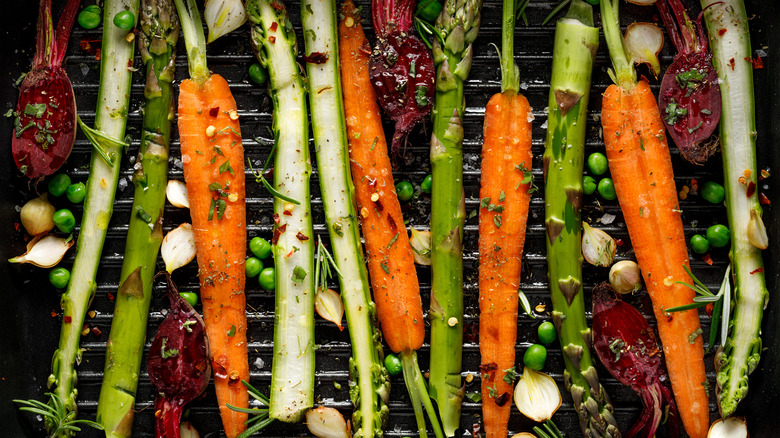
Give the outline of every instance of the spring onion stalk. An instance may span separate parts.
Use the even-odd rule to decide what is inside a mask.
[[[702,0],[701,4],[708,30],[714,65],[718,73],[722,98],[722,113],[720,125],[720,137],[724,171],[724,183],[731,242],[730,260],[734,274],[733,309],[730,314],[727,339],[716,354],[717,385],[716,392],[720,412],[723,418],[730,416],[748,392],[748,376],[758,365],[762,348],[760,334],[763,311],[770,296],[765,281],[761,251],[767,247],[766,232],[761,216],[762,212],[756,185],[760,177],[756,161],[756,134],[752,52],[745,4],[740,0]]]
[[[76,416],[76,375],[75,366],[80,360],[79,342],[87,310],[96,290],[96,275],[107,230],[113,209],[119,173],[129,102],[132,73],[127,67],[132,64],[135,49],[134,39],[125,39],[128,32],[112,25],[105,25],[103,31],[100,81],[94,131],[99,142],[92,154],[83,215],[72,274],[67,290],[62,296],[63,324],[58,348],[53,355],[52,372],[47,381],[48,388],[56,387],[54,391],[62,401],[66,410]],[[111,23],[117,13],[129,10],[136,16],[139,8],[139,0],[106,0],[104,7],[104,23]],[[67,431],[56,436],[69,436]],[[47,428],[53,427],[47,420]]]
[[[133,179],[135,188],[120,280],[110,334],[107,343],[105,370],[98,406],[97,420],[104,427],[107,437],[131,437],[136,393],[142,356],[146,335],[146,328],[158,253],[163,238],[161,228],[167,178],[167,164],[171,122],[173,118],[172,109],[175,50],[179,29],[178,17],[171,0],[142,0],[139,21],[139,50],[147,67],[147,79],[144,91],[145,101],[141,142]]]
[[[582,180],[587,109],[593,64],[599,40],[599,29],[593,26],[592,7],[581,0],[573,0],[566,16],[557,21],[553,55],[553,66],[549,102],[548,127],[544,155],[547,245],[547,259],[553,307],[552,318],[558,333],[565,364],[564,379],[566,388],[572,395],[584,436],[617,436],[618,430],[611,405],[594,367],[591,350],[591,331],[586,322],[582,280],[581,224]]]
[[[294,206],[278,196],[274,201],[274,211],[279,219],[276,228],[285,227],[286,231],[278,234],[273,247],[276,273],[275,294],[274,354],[270,398],[270,417],[289,422],[299,421],[307,409],[313,407],[314,381],[314,299],[315,295],[314,270],[314,246],[309,187],[311,168],[308,144],[309,132],[305,90],[296,60],[297,50],[295,33],[287,17],[287,12],[279,0],[249,0],[246,5],[252,31],[252,43],[260,63],[267,67],[269,75],[269,89],[274,101],[274,131],[276,148],[274,172],[274,184],[276,191],[302,204]],[[295,269],[311,273],[302,279],[295,275]]]
[[[336,266],[339,273],[340,291],[345,307],[353,354],[350,360],[350,396],[356,408],[352,420],[355,436],[364,437],[381,436],[383,426],[388,416],[389,378],[384,366],[380,332],[377,327],[375,306],[371,299],[366,267],[364,262],[354,204],[354,188],[351,177],[339,69],[337,42],[336,0],[302,0],[301,9],[306,55],[312,126],[319,177],[327,225]]]
[[[463,85],[470,71],[473,54],[472,44],[477,37],[481,16],[481,0],[447,0],[435,24],[440,37],[434,38],[433,53],[436,70],[436,83],[430,156],[432,171],[433,198],[431,207],[432,281],[431,306],[431,353],[430,382],[430,395],[437,402],[445,434],[452,437],[459,426],[461,404],[464,395],[461,378],[463,335],[463,287],[462,244],[465,209],[463,190],[463,159],[462,155],[464,102]]]

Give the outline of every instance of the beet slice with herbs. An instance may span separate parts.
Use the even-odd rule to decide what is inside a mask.
[[[434,81],[435,71],[431,52],[422,40],[411,29],[414,22],[414,0],[372,0],[372,15],[374,27],[378,37],[376,45],[371,53],[369,74],[381,106],[395,123],[395,130],[391,143],[391,155],[394,165],[398,165],[398,160],[402,155],[405,163],[410,164],[413,157],[409,154],[401,154],[401,147],[409,133],[431,111],[434,93]]]
[[[708,49],[708,41],[703,32],[701,22],[695,24],[689,18],[680,0],[658,0],[656,4],[667,31],[678,52],[663,76],[659,96],[659,106],[665,125],[684,159],[696,165],[703,165],[718,149],[718,138],[711,136],[719,122],[721,112],[721,100],[717,74],[712,64],[712,56]]]
[[[157,390],[155,400],[156,438],[180,438],[179,427],[183,410],[185,406],[204,392],[210,379],[211,373],[208,344],[203,320],[197,312],[185,299],[180,296],[176,287],[171,280],[170,275],[166,273],[167,293],[171,306],[169,313],[161,324],[152,342],[148,357],[148,368],[150,380]]]
[[[649,438],[653,437],[662,419],[668,414],[669,437],[679,437],[678,414],[677,408],[668,384],[669,380],[663,365],[662,351],[658,347],[656,335],[642,314],[633,307],[620,299],[609,284],[605,282],[595,287],[593,291],[593,346],[604,367],[619,381],[636,392],[642,400],[644,408],[639,419],[626,436]]]
[[[71,82],[61,65],[65,55],[68,41],[80,0],[69,0],[57,24],[56,33],[53,28],[52,7],[52,0],[41,0],[37,25],[36,48],[32,69],[24,78],[20,85],[20,94],[14,114],[14,133],[12,141],[12,152],[16,166],[31,180],[52,174],[62,166],[70,154],[75,140],[76,117],[75,98]]]

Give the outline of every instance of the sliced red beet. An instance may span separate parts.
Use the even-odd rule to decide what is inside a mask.
[[[626,436],[648,438],[653,437],[668,408],[669,437],[679,437],[678,412],[671,391],[667,386],[668,378],[663,366],[662,354],[655,334],[644,317],[635,308],[621,300],[608,283],[602,283],[593,290],[593,342],[594,348],[603,365],[617,380],[633,389],[641,397],[644,407],[639,419]]]
[[[659,95],[659,109],[669,132],[684,158],[693,164],[702,165],[718,150],[718,140],[712,136],[720,118],[721,110],[721,99],[716,72],[711,61],[712,55],[708,51],[707,40],[703,33],[701,23],[695,24],[689,18],[680,0],[658,0],[656,3],[665,26],[678,52],[670,66],[664,74]]]
[[[434,93],[434,78],[435,74],[433,60],[430,50],[417,35],[411,32],[415,0],[372,0],[372,15],[374,27],[378,37],[376,45],[371,53],[369,73],[380,104],[395,123],[395,130],[391,143],[393,163],[397,165],[401,152],[401,146],[410,132],[431,111]],[[405,153],[403,159],[409,164],[412,157]]]
[[[150,380],[157,390],[155,401],[156,438],[180,438],[179,426],[184,407],[206,390],[211,374],[208,344],[203,320],[190,304],[180,296],[169,275],[165,274],[168,286],[167,292],[171,305],[170,311],[160,326],[152,342],[148,358],[148,368]]]
[[[52,0],[41,0],[37,25],[36,51],[32,69],[25,77],[20,86],[20,94],[16,109],[15,127],[12,142],[12,152],[16,165],[23,174],[32,179],[52,174],[62,166],[72,150],[75,138],[76,118],[75,98],[71,82],[61,66],[67,47],[67,43],[80,0],[69,0],[59,20],[55,34],[52,28]]]

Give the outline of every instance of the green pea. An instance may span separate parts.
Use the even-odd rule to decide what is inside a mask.
[[[75,218],[73,214],[70,210],[66,209],[60,209],[54,213],[52,219],[55,224],[59,230],[65,233],[69,233],[73,231],[75,227]]]
[[[198,296],[196,293],[192,292],[180,292],[179,295],[193,307],[197,305],[198,301]]]
[[[539,339],[542,344],[548,345],[554,342],[557,338],[557,333],[554,325],[550,321],[545,321],[539,326],[537,330]]]
[[[264,289],[269,291],[275,289],[275,270],[273,267],[263,268],[260,273],[258,278],[260,286]]]
[[[245,262],[245,272],[247,278],[252,278],[258,276],[263,269],[264,266],[262,261],[260,259],[253,257],[249,257]]]
[[[703,236],[699,234],[696,234],[691,237],[690,241],[692,250],[698,254],[704,254],[708,252],[710,248],[710,242]]]
[[[398,356],[391,353],[386,356],[384,361],[386,369],[391,376],[397,375],[402,372],[402,363]]]
[[[583,193],[586,195],[591,195],[596,191],[597,187],[597,182],[593,177],[589,176],[583,176],[583,183],[582,181],[583,189]]]
[[[717,183],[709,181],[704,184],[701,194],[704,199],[713,204],[720,204],[724,201],[725,197],[725,191],[723,186]]]
[[[432,24],[437,19],[441,12],[443,8],[441,3],[437,0],[428,0],[426,1],[421,1],[418,5],[416,9],[416,14],[422,19]]]
[[[718,225],[713,225],[708,228],[706,234],[707,239],[712,246],[718,248],[726,246],[729,243],[730,235],[729,229],[725,225],[716,224]]]
[[[588,3],[592,5],[598,5],[600,2],[600,0],[586,0],[587,2]]]
[[[260,237],[255,237],[250,240],[249,249],[254,255],[260,259],[267,259],[271,254],[272,247],[270,243],[266,240]]]
[[[539,344],[532,344],[525,352],[523,358],[524,365],[528,367],[537,371],[541,371],[544,367],[546,360],[547,356],[547,352],[545,347]]]
[[[56,197],[60,196],[67,191],[68,188],[71,184],[71,180],[69,176],[65,174],[57,174],[50,179],[48,183],[48,190],[51,195]]]
[[[421,190],[423,193],[430,194],[432,191],[432,175],[428,174],[420,185]]]
[[[71,276],[70,271],[65,268],[58,267],[50,271],[49,276],[49,280],[51,284],[55,287],[59,289],[63,289],[67,287]]]
[[[135,18],[134,14],[130,11],[125,10],[118,13],[114,16],[113,20],[113,24],[117,27],[124,30],[128,30],[132,29],[135,25]]]
[[[402,181],[397,183],[395,187],[398,199],[403,202],[409,201],[413,196],[414,192],[414,188],[410,182],[406,181]]]
[[[77,20],[80,26],[85,29],[93,29],[99,26],[101,21],[101,12],[100,8],[96,5],[89,5],[82,10],[79,14]]]
[[[597,152],[590,154],[587,160],[587,164],[590,171],[592,173],[595,175],[601,175],[605,174],[608,170],[608,161],[605,155]]]
[[[253,63],[249,68],[248,72],[251,81],[259,85],[265,84],[267,80],[267,73],[264,67],[263,67],[258,63]]]
[[[603,178],[598,184],[597,188],[599,195],[606,200],[615,200],[617,197],[614,186],[614,184],[611,178]]]
[[[86,188],[84,183],[81,182],[69,185],[66,192],[66,195],[69,201],[76,204],[83,202],[86,196]]]

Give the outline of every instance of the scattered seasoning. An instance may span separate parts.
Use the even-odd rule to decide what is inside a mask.
[[[759,181],[770,177],[770,172],[764,169],[762,169],[761,168]]]
[[[455,317],[450,317],[448,320],[448,325],[451,327],[453,327],[457,325],[458,323],[458,319]]]
[[[216,128],[212,125],[209,125],[206,129],[206,134],[208,137],[212,137],[214,136],[216,132]]]
[[[754,194],[756,190],[756,186],[755,182],[751,181],[750,181],[747,186],[746,192],[746,196],[749,198]]]
[[[218,107],[214,107],[209,110],[209,115],[212,117],[217,117],[219,113],[219,107],[217,106]]]
[[[386,274],[389,274],[389,268],[386,263],[384,261],[380,263],[380,266]]]
[[[228,158],[223,164],[219,166],[219,173],[230,172],[231,176],[235,176],[235,172],[231,165],[230,164],[230,159]]]
[[[315,64],[323,64],[327,62],[329,57],[326,53],[320,52],[313,52],[308,55],[304,57],[304,61],[308,63]]]
[[[622,338],[616,338],[609,344],[609,348],[615,355],[614,362],[619,362],[623,347],[626,347],[626,344]]]
[[[500,214],[496,214],[493,218],[493,221],[496,227],[499,228],[501,227],[502,223],[502,217]]]
[[[699,328],[698,328],[688,336],[688,340],[689,344],[694,344],[697,337],[702,334],[702,330],[700,326]]]
[[[750,272],[751,276],[753,274],[759,273],[763,273],[764,272],[764,268],[762,267],[760,267]]]
[[[707,254],[701,258],[706,263],[711,266],[713,265],[713,261],[710,255],[708,254]]]
[[[692,128],[688,128],[688,132],[689,134],[692,133],[697,130],[703,125],[703,121],[700,120],[698,124]]]
[[[274,21],[269,28],[272,31],[276,31],[278,27],[278,23]]]
[[[168,339],[169,338],[165,337],[162,339],[161,346],[161,355],[162,359],[166,359],[177,356],[179,354],[179,350],[178,349],[174,349],[166,350],[166,344]]]
[[[504,370],[503,370],[505,374],[503,378],[503,381],[510,385],[512,385],[520,376],[516,371],[515,367],[514,367]]]
[[[309,236],[308,238],[306,235],[299,231],[296,235],[297,239],[303,242],[309,240]]]
[[[95,326],[96,327],[93,327],[91,331],[94,336],[100,337],[102,334],[102,330],[99,328]]]
[[[235,325],[231,325],[231,327],[226,333],[228,337],[232,337],[235,336],[236,331],[236,327]]]
[[[758,197],[760,204],[767,205],[771,205],[771,201],[769,199],[765,194],[761,193],[759,193]]]

